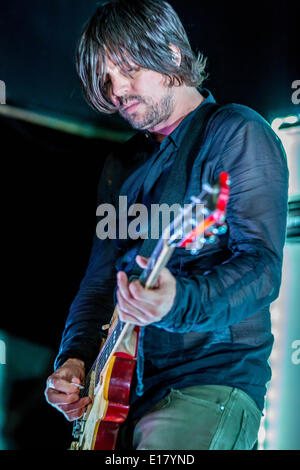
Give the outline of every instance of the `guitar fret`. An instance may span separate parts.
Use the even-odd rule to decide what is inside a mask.
[[[111,354],[114,347],[122,331],[125,324],[122,322],[118,320],[116,325],[109,337],[104,344],[104,345],[97,358],[96,363],[95,385],[97,385],[99,381],[101,373],[108,359]]]

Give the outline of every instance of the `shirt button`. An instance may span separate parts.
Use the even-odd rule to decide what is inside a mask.
[[[224,405],[220,405],[220,411],[224,411],[225,408]]]

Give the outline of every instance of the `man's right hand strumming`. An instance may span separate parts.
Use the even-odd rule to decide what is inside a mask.
[[[74,358],[70,358],[58,369],[53,374],[48,377],[45,392],[45,396],[48,403],[56,408],[64,414],[68,421],[72,421],[82,416],[90,402],[92,400],[88,397],[79,398],[80,389],[84,381],[85,375],[85,369],[83,361]]]

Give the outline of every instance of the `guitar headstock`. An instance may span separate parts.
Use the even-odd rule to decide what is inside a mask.
[[[223,171],[220,175],[218,184],[213,186],[205,185],[202,192],[196,197],[191,197],[191,203],[183,206],[171,224],[164,229],[161,237],[139,278],[140,282],[145,286],[150,288],[154,286],[161,270],[168,262],[175,248],[179,247],[191,250],[191,254],[197,254],[206,242],[214,242],[217,236],[226,232],[227,228],[225,220],[226,209],[229,198],[229,188],[230,184],[229,175]]]
[[[171,225],[165,229],[162,237],[169,246],[185,248],[191,250],[192,254],[198,252],[202,247],[204,243],[210,243],[214,242],[217,236],[225,233],[227,229],[227,225],[225,219],[227,205],[229,198],[229,193],[230,181],[228,173],[221,171],[218,183],[213,186],[205,184],[201,193],[197,196],[191,198],[191,203],[184,206]]]

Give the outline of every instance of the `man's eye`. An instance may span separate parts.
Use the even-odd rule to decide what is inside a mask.
[[[134,74],[140,71],[140,67],[134,67],[130,69],[130,73],[133,73]]]
[[[140,67],[136,66],[132,66],[127,68],[123,71],[123,74],[126,76],[130,76],[128,77],[133,78],[136,74],[136,73],[140,71]]]

